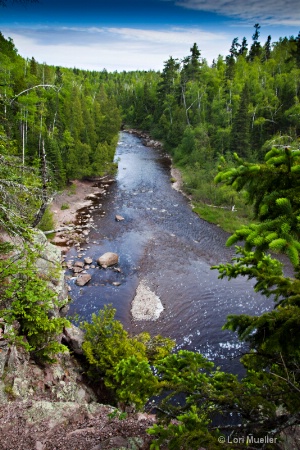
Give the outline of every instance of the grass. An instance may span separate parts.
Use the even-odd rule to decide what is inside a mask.
[[[52,230],[55,226],[54,217],[52,212],[51,211],[50,207],[47,207],[47,208],[38,226],[38,228],[42,231],[48,231]],[[50,235],[48,235],[48,239],[50,239]]]
[[[249,218],[239,216],[239,211],[234,211],[234,212],[229,209],[225,209],[216,207],[212,207],[200,202],[196,202],[198,203],[193,203],[193,211],[200,217],[208,222],[216,224],[229,233],[233,233],[237,229],[244,225],[249,224]]]
[[[68,194],[69,196],[77,194],[76,193],[76,186],[73,182],[70,187],[68,189]]]

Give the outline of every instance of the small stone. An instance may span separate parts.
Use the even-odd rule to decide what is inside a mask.
[[[124,219],[125,218],[120,215],[116,215],[115,218],[115,220],[119,222],[119,221],[123,221]]]
[[[87,284],[91,279],[92,278],[90,274],[82,274],[78,276],[76,280],[76,284],[79,286],[83,286]]]
[[[84,267],[84,263],[80,261],[76,261],[74,265],[75,267],[79,267],[83,268]]]
[[[112,284],[115,286],[119,286],[122,284],[119,282],[113,282]]]
[[[91,264],[93,260],[91,259],[93,258],[87,257],[85,258],[84,259],[84,263],[87,264]]]
[[[81,273],[83,270],[83,268],[81,267],[74,267],[73,269],[73,273]]]

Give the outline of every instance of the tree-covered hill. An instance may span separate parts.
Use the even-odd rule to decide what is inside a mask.
[[[49,176],[54,187],[63,187],[69,179],[101,175],[108,170],[107,165],[112,163],[121,122],[119,111],[114,98],[109,94],[101,73],[67,69],[40,64],[33,57],[29,60],[20,57],[11,39],[6,40],[1,33],[0,38],[0,124],[3,137],[14,143],[14,155],[20,157],[23,165],[41,167],[41,156],[44,150],[48,166]]]

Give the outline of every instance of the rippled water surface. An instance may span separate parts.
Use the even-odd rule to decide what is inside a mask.
[[[107,251],[119,253],[121,274],[109,269],[89,269],[93,279],[86,287],[78,288],[71,279],[73,304],[70,313],[77,313],[86,320],[90,320],[91,312],[97,312],[104,304],[111,303],[117,310],[116,318],[121,320],[127,330],[134,333],[144,330],[176,339],[177,347],[198,351],[222,365],[224,369],[239,371],[238,356],[242,349],[234,333],[220,330],[228,314],[260,314],[270,307],[270,301],[253,292],[253,284],[243,278],[230,281],[218,279],[218,272],[210,269],[211,265],[230,260],[234,251],[224,247],[228,235],[217,227],[202,220],[192,211],[187,198],[171,187],[169,159],[160,151],[145,147],[136,136],[122,132],[116,155],[119,160],[119,167],[115,182],[111,185],[106,196],[98,199],[100,205],[92,211],[93,227],[89,236],[89,244],[83,245],[85,256],[97,258]],[[130,305],[140,280],[144,281],[160,298],[165,309],[157,322],[131,322]],[[126,219],[120,222],[115,221],[116,213]],[[73,248],[69,253],[68,258],[77,256]],[[114,286],[112,282],[120,282],[121,286]]]

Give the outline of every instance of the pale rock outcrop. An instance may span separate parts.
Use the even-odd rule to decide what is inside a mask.
[[[82,347],[82,346],[84,339],[84,332],[79,328],[72,324],[70,324],[70,327],[66,327],[64,328],[63,337],[63,341],[74,353],[79,354],[83,354]]]
[[[164,308],[159,297],[149,288],[143,279],[138,286],[135,297],[132,303],[131,308],[131,313],[134,320],[151,320],[153,321],[158,319],[160,315]]]

